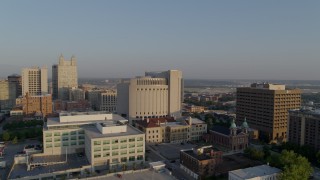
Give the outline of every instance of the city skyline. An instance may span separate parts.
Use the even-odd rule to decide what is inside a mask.
[[[0,31],[3,37],[0,47],[0,77],[4,78],[14,73],[21,74],[22,67],[40,66],[48,66],[48,77],[51,77],[50,67],[56,63],[61,53],[66,57],[76,56],[78,63],[79,78],[126,78],[141,75],[141,72],[175,69],[183,71],[185,79],[258,79],[291,80],[316,80],[320,75],[318,68],[320,55],[316,48],[320,45],[319,37],[320,24],[317,18],[320,14],[318,10],[320,2],[314,1],[303,2],[299,1],[270,1],[266,2],[244,1],[221,2],[203,1],[199,2],[185,1],[162,1],[156,2],[140,1],[130,2],[102,1],[88,2],[84,1],[50,2],[24,2],[4,1],[0,8],[0,19],[4,27]]]

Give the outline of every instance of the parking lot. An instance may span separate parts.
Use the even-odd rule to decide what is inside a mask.
[[[195,147],[196,147],[196,145],[187,143],[183,143],[183,145],[179,143],[177,144],[172,144],[162,143],[164,144],[154,145],[150,145],[150,147],[154,150],[158,152],[167,159],[169,160],[173,160],[181,158],[180,157],[180,151],[184,149],[191,149]]]
[[[11,142],[7,144],[6,145],[4,152],[3,158],[0,160],[6,161],[6,168],[0,170],[0,175],[1,180],[7,179],[6,178],[9,172],[14,160],[14,156],[19,152],[23,151],[23,150],[26,145],[35,144],[42,144],[42,142],[40,142],[37,140],[25,140],[27,141],[16,143],[18,144],[12,144]]]

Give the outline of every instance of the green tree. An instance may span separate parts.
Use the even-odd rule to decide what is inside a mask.
[[[3,134],[3,140],[6,141],[10,140],[10,135],[6,130]]]
[[[313,170],[308,160],[304,157],[295,153],[292,151],[283,150],[283,151],[280,156],[280,163],[281,161],[283,167],[283,171],[280,176],[280,180],[307,180],[311,174],[312,174]]]
[[[13,144],[17,144],[18,143],[18,139],[17,136],[15,136],[12,142]]]

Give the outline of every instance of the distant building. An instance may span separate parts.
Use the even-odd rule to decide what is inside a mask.
[[[247,122],[249,123],[252,128],[259,130],[259,136],[270,141],[285,141],[287,137],[287,128],[288,110],[300,108],[301,104],[301,90],[297,89],[287,90],[284,85],[280,85],[264,83],[260,84],[254,83],[249,87],[245,87],[237,88],[237,94],[236,117],[238,122],[243,122],[243,119],[247,118]]]
[[[13,108],[15,106],[16,92],[16,84],[12,83],[7,80],[0,80],[0,110],[9,109]]]
[[[212,146],[206,146],[202,147],[198,147],[190,150],[181,150],[180,153],[180,166],[186,173],[190,175],[195,179],[204,179],[215,174],[215,170],[218,165],[222,163],[222,151],[217,151],[212,148]]]
[[[207,141],[212,144],[221,146],[231,151],[241,151],[248,147],[249,137],[248,129],[249,127],[246,121],[244,121],[241,127],[242,128],[237,128],[237,127],[234,121],[231,124],[230,128],[225,127],[221,126],[214,126],[210,131],[209,129],[209,134],[207,137]]]
[[[53,103],[53,111],[56,112],[66,111],[73,112],[83,112],[87,111],[92,109],[91,108],[90,103],[86,100],[74,101],[70,101],[54,100]]]
[[[320,149],[320,136],[319,132],[320,128],[320,112],[318,111],[302,110],[290,110],[289,112],[288,129],[288,141],[296,144],[301,146],[304,145],[308,145],[312,147],[317,151],[319,151]]]
[[[41,113],[43,116],[44,117],[50,114],[52,114],[52,98],[51,94],[43,95],[34,95],[32,96],[27,93],[25,96],[21,97],[16,99],[16,105],[22,107],[23,112],[25,116],[33,116],[37,113]]]
[[[8,79],[9,83],[13,83],[16,87],[16,98],[17,98],[22,95],[22,77],[20,75],[14,74],[9,76],[8,75]]]
[[[67,100],[72,101],[80,101],[85,100],[85,93],[82,89],[76,88],[73,88],[69,89],[69,99]]]
[[[69,100],[69,90],[72,88],[78,88],[78,81],[77,64],[75,56],[72,56],[70,61],[66,61],[62,55],[59,58],[59,63],[52,66],[52,81],[53,95],[53,99]]]
[[[188,106],[186,108],[188,112],[193,113],[201,113],[205,111],[205,108],[203,106],[199,106],[192,105]]]
[[[116,112],[117,96],[117,92],[114,90],[106,90],[102,92],[98,95],[99,104],[98,102],[98,109],[101,111],[112,112]]]
[[[136,121],[135,125],[139,129],[144,132],[145,132],[146,136],[146,142],[153,143],[164,143],[162,142],[170,143],[174,143],[190,141],[196,141],[202,138],[203,134],[207,133],[207,124],[199,119],[189,117],[187,118],[181,118],[177,121],[170,117],[162,117],[160,118],[147,118],[146,120]]]
[[[158,72],[146,72],[144,77],[139,77],[124,81],[117,86],[118,99],[117,100],[117,113],[124,117],[127,117],[132,124],[131,120],[140,120],[148,118],[154,118],[170,116],[179,117],[181,116],[181,107],[183,99],[183,85],[182,72],[177,70],[168,70],[170,71]]]
[[[281,170],[277,168],[271,167],[267,165],[259,165],[261,166],[257,166],[244,169],[240,169],[232,171],[229,172],[229,180],[271,180],[275,180],[279,179],[279,176],[281,172]]]
[[[34,67],[30,68],[23,68],[22,71],[22,96],[25,96],[27,92],[30,96],[32,96],[47,94],[48,92],[48,71],[46,67],[41,68],[37,67]]]

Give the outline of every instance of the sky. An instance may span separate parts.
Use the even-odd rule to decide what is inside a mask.
[[[125,78],[143,75],[145,71],[159,71],[173,69],[181,70],[185,79],[258,79],[291,80],[320,80],[320,1],[274,0],[263,1],[249,0],[225,0],[221,1],[203,0],[199,1],[189,0],[161,0],[157,1],[143,0],[86,0],[60,0],[50,1],[30,0],[26,1],[10,0],[1,1],[0,8],[0,78],[14,73],[21,74],[21,67],[42,66],[47,66],[51,75],[51,66],[58,62],[58,58],[62,53],[66,59],[70,59],[72,55],[76,56],[78,64],[78,73],[80,78]]]

